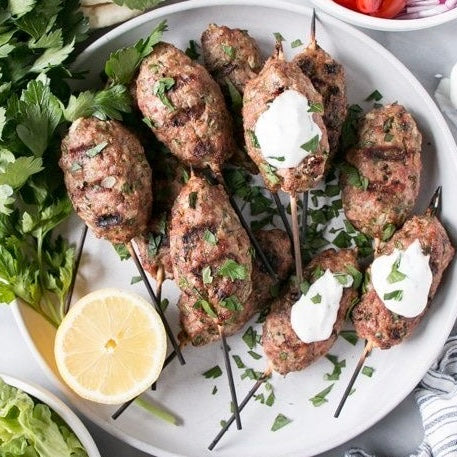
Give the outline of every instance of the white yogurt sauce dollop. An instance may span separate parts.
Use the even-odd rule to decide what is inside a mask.
[[[307,97],[294,90],[286,90],[275,98],[267,110],[260,115],[255,126],[255,134],[265,160],[271,165],[277,168],[292,168],[298,166],[306,156],[312,153],[301,147],[317,136],[320,142],[322,135],[322,131],[313,119],[313,112],[308,112],[310,108]]]
[[[328,339],[331,335],[337,316],[343,292],[343,286],[335,277],[328,268],[324,274],[311,285],[306,295],[302,295],[298,301],[292,306],[291,313],[291,326],[301,341],[305,343],[311,343]],[[348,281],[348,286],[352,285],[352,281]]]
[[[411,318],[418,316],[423,312],[427,304],[429,291],[432,283],[433,277],[429,262],[429,255],[424,255],[419,240],[417,239],[405,250],[395,249],[392,254],[381,256],[375,259],[371,267],[371,280],[376,293],[390,311],[404,317]],[[393,269],[400,272],[400,275],[391,275]]]

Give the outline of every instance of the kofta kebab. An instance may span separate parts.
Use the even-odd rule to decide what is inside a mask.
[[[256,42],[244,31],[211,24],[201,37],[206,68],[169,43],[158,43],[141,64],[132,87],[135,103],[155,136],[171,152],[154,151],[148,163],[141,142],[119,122],[93,118],[76,120],[63,142],[61,163],[69,194],[76,211],[96,235],[117,243],[127,243],[135,261],[136,255],[130,240],[136,244],[142,267],[158,280],[158,289],[164,279],[173,279],[183,291],[178,304],[181,325],[180,344],[199,346],[222,339],[234,414],[210,446],[211,450],[234,421],[241,427],[239,412],[273,371],[283,374],[304,369],[331,349],[343,325],[344,319],[359,296],[361,270],[356,249],[328,250],[318,253],[303,270],[298,225],[297,196],[315,187],[324,177],[340,147],[340,136],[347,109],[343,67],[316,44],[314,16],[309,46],[289,62],[285,60],[280,40],[264,66]],[[425,313],[454,252],[444,228],[435,215],[440,193],[424,216],[410,216],[419,194],[421,162],[421,136],[411,115],[402,106],[396,104],[376,108],[359,120],[356,145],[346,151],[339,169],[345,215],[358,230],[375,238],[375,258],[365,275],[364,292],[351,314],[358,335],[368,341],[364,355],[375,346],[385,350],[410,335]],[[282,229],[251,231],[224,182],[222,170],[234,162],[252,171],[256,167],[278,204],[278,190],[291,194],[292,240]],[[268,313],[263,328],[262,343],[270,364],[247,396],[238,406],[225,338],[236,333],[259,310]],[[268,290],[279,287],[279,296],[273,298]],[[279,212],[288,228],[284,208],[279,204]],[[225,99],[237,100],[228,110]],[[296,276],[290,278],[294,258]],[[180,354],[179,345],[173,344],[175,353]]]

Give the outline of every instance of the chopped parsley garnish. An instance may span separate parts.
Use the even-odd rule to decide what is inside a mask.
[[[391,142],[393,140],[394,136],[390,133],[386,133],[384,137],[384,140],[387,142]]]
[[[241,110],[242,104],[242,96],[238,90],[227,76],[225,80],[229,93],[231,101],[231,106],[233,111],[237,113]]]
[[[245,378],[252,380],[258,380],[262,378],[263,374],[262,372],[253,370],[252,368],[246,368],[243,374],[240,376],[242,380],[247,379]]]
[[[212,395],[215,395],[217,392],[218,391],[217,386],[214,386],[212,391]]]
[[[168,307],[169,303],[169,300],[166,298],[162,300],[160,304],[160,308],[165,312]]]
[[[338,233],[338,234],[334,239],[332,243],[336,246],[341,249],[345,248],[349,248],[352,244],[352,238],[346,232],[342,231]]]
[[[305,295],[306,295],[309,290],[310,286],[310,284],[307,280],[303,280],[301,284],[300,285],[300,289],[304,296]]]
[[[356,231],[354,227],[349,221],[345,220],[344,219],[344,223],[346,231],[348,234],[352,234],[356,233]]]
[[[197,300],[195,304],[194,303],[194,308],[199,309],[203,309],[209,316],[213,318],[217,318],[217,315],[212,308],[210,303],[206,300],[202,298],[198,300]]]
[[[113,244],[113,246],[116,252],[119,256],[121,261],[126,260],[130,258],[130,253],[126,245],[121,243],[119,244]]]
[[[366,376],[371,378],[375,370],[373,367],[365,366],[362,369],[362,374]]]
[[[284,37],[278,32],[274,32],[273,34],[275,38],[276,41],[281,42],[285,41]]]
[[[322,299],[322,296],[319,294],[317,294],[311,298],[311,300],[314,304],[318,304],[321,303]]]
[[[251,139],[252,146],[256,148],[260,148],[260,145],[256,135],[255,136],[255,132],[251,130],[247,130],[247,132],[249,135]]]
[[[312,153],[316,151],[319,145],[319,135],[315,135],[315,136],[305,143],[300,146],[303,149],[308,152],[310,152]]]
[[[327,185],[325,189],[325,195],[328,197],[335,197],[339,195],[340,193],[340,189],[339,185]]]
[[[345,266],[346,271],[352,276],[353,280],[353,288],[357,290],[360,286],[362,282],[363,278],[363,274],[356,268],[352,265],[349,264]]]
[[[343,338],[348,342],[354,346],[357,344],[358,338],[358,337],[355,331],[351,330],[344,330],[340,332],[340,336]]]
[[[270,430],[274,432],[286,426],[287,425],[293,421],[282,414],[280,412],[276,417],[272,426]]]
[[[257,334],[256,329],[255,331],[251,325],[245,332],[242,337],[243,340],[249,348],[251,350],[256,346],[257,342]]]
[[[207,266],[202,269],[202,275],[203,283],[206,284],[210,284],[212,283],[214,278],[213,277],[211,271],[211,267],[209,266]]]
[[[156,235],[152,233],[149,235],[148,242],[147,250],[149,258],[150,257],[154,257],[157,255],[161,245],[162,241],[163,235],[160,234]]]
[[[267,158],[278,161],[279,162],[283,162],[285,161],[285,157],[283,156],[270,156]]]
[[[133,285],[141,281],[142,281],[142,280],[141,276],[133,276],[131,279],[131,280],[130,284]]]
[[[221,306],[227,309],[234,311],[240,311],[244,309],[244,307],[243,306],[235,295],[233,295],[226,298],[219,303],[220,305]]]
[[[322,104],[320,103],[311,103],[311,105],[309,107],[308,112],[312,112],[311,113],[315,112],[321,114],[325,113],[324,112],[324,108]]]
[[[221,46],[225,54],[233,60],[235,58],[236,54],[236,50],[234,47],[229,45],[221,44]]]
[[[259,354],[251,350],[247,352],[249,353],[248,354],[253,358],[256,360],[258,360],[263,357]]]
[[[349,147],[355,146],[358,140],[358,128],[359,120],[362,116],[363,112],[362,108],[358,105],[349,106],[347,115],[342,127],[341,143],[341,147],[342,151],[346,151]]]
[[[390,300],[401,301],[403,298],[403,290],[397,290],[387,293],[385,293],[383,297],[384,300]]]
[[[393,264],[390,272],[387,278],[387,281],[391,284],[402,281],[406,278],[406,274],[400,272],[398,268],[399,268],[401,260],[401,255],[399,255],[397,259]]]
[[[339,380],[341,373],[341,369],[345,367],[346,366],[346,362],[345,360],[339,361],[337,356],[329,354],[328,353],[325,357],[332,363],[334,368],[333,369],[332,373],[327,373],[324,375],[324,379],[330,381],[334,381]]]
[[[188,171],[185,169],[183,169],[182,172],[182,183],[185,184],[189,181],[190,177]]]
[[[326,398],[329,393],[330,393],[334,385],[335,384],[332,384],[308,400],[314,405],[312,406],[318,407],[329,401]]]
[[[295,40],[291,42],[291,48],[295,48],[300,46],[304,44],[303,43],[300,39],[295,39]]]
[[[190,208],[194,209],[196,208],[197,196],[198,196],[197,192],[191,192],[189,195],[189,204]]]
[[[357,296],[352,299],[350,304],[345,314],[345,320],[350,320],[352,315],[352,312],[355,306],[359,303],[360,299],[358,296]]]
[[[353,166],[346,162],[341,163],[341,170],[345,175],[348,183],[357,188],[360,188],[364,190],[367,190],[369,184],[369,180],[361,174],[357,168]]]
[[[377,90],[375,90],[364,100],[368,102],[371,101],[380,101],[383,97],[383,95]]]
[[[242,361],[240,357],[241,356],[236,355],[232,355],[232,357],[234,360],[236,364],[239,369],[243,369],[247,367],[245,365]]]
[[[347,286],[350,281],[350,275],[343,273],[334,273],[334,276],[337,281],[343,286]],[[351,278],[352,280],[352,277]]]
[[[382,237],[382,241],[387,241],[391,238],[394,233],[396,229],[395,225],[391,223],[387,223],[383,228]]]
[[[243,265],[239,264],[232,259],[226,259],[222,266],[220,266],[218,270],[218,274],[223,277],[227,277],[234,281],[238,279],[241,280],[245,280],[247,277],[247,268]]]
[[[385,122],[384,120],[383,127],[383,131],[386,133],[390,131],[392,127],[394,119],[393,117],[389,117]]]
[[[202,374],[206,379],[214,379],[221,376],[222,375],[222,371],[220,367],[217,365],[208,370]]]
[[[153,129],[155,125],[154,124],[152,120],[146,117],[145,116],[142,120],[144,124],[145,124],[151,129]]]
[[[199,46],[195,40],[189,40],[189,45],[185,51],[185,54],[189,57],[194,60],[198,60],[198,59],[200,55],[197,50],[199,47]]]
[[[92,158],[96,156],[101,152],[102,152],[104,148],[108,145],[108,142],[104,141],[105,142],[100,143],[93,147],[85,151],[85,155],[90,158]]]
[[[216,235],[208,229],[206,229],[203,236],[204,240],[210,244],[214,246],[216,245],[218,241]]]
[[[275,396],[274,392],[271,392],[265,401],[265,404],[270,407],[273,406],[275,400]]]
[[[278,177],[275,173],[275,168],[269,164],[267,163],[264,163],[260,164],[261,171],[262,171],[266,174],[266,178],[270,183],[271,185],[275,185],[280,183],[280,179]]]
[[[175,79],[170,77],[160,78],[154,85],[153,88],[153,94],[159,97],[162,103],[172,111],[176,109],[166,95],[166,92],[170,90],[175,84]]]
[[[81,164],[77,162],[73,162],[70,168],[70,171],[73,173],[82,169],[82,165]]]
[[[325,272],[319,264],[313,271],[312,274],[313,279],[316,280],[323,276],[325,273]]]

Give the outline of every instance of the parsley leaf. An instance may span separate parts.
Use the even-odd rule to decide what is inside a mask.
[[[109,143],[105,141],[101,143],[100,143],[93,147],[87,150],[86,149],[85,155],[90,158],[92,158],[99,154],[108,144]]]
[[[211,273],[211,267],[209,266],[207,266],[202,269],[202,275],[203,283],[206,284],[210,284],[212,283],[214,278],[213,277]]]
[[[219,267],[218,272],[219,276],[226,277],[230,278],[233,281],[238,279],[241,280],[245,280],[247,277],[247,268],[243,265],[239,264],[235,261],[231,259],[226,259],[222,266]]]
[[[170,77],[165,77],[160,79],[154,84],[153,89],[153,94],[159,97],[162,103],[172,111],[176,110],[174,106],[168,98],[165,93],[172,88],[175,84],[175,79]]]
[[[242,337],[243,340],[246,344],[251,350],[256,346],[257,342],[257,333],[253,328],[251,325],[245,332]]]
[[[311,103],[309,107],[308,112],[315,113],[323,114],[324,112],[324,108],[322,104],[320,103]]]
[[[329,401],[326,398],[327,396],[331,391],[334,385],[335,384],[332,384],[308,400],[313,404],[314,407],[318,407]]]
[[[340,332],[340,336],[343,338],[348,342],[354,346],[357,344],[358,338],[358,337],[355,331],[351,330],[344,330]]]
[[[236,355],[232,355],[232,357],[234,360],[236,364],[239,369],[243,369],[247,367],[245,365],[242,361],[240,357],[241,356]]]
[[[391,271],[387,277],[387,281],[391,284],[402,281],[403,280],[408,276],[398,270],[401,260],[401,255],[399,255],[397,259],[392,265]]]
[[[113,4],[114,3],[121,6],[125,6],[129,8],[130,9],[134,9],[138,10],[143,11],[150,9],[160,4],[164,0],[113,0]]]
[[[311,297],[311,301],[315,304],[317,304],[321,303],[322,297],[320,294],[316,294],[315,296]]]
[[[386,300],[390,300],[401,301],[403,298],[403,291],[401,290],[394,290],[394,291],[387,293],[384,294],[383,299]]]
[[[286,426],[287,425],[293,421],[282,414],[280,412],[276,417],[272,426],[270,430],[274,432]]]
[[[125,244],[113,244],[113,246],[115,250],[119,256],[121,261],[126,260],[130,258],[130,254],[128,249]]]
[[[233,295],[226,298],[219,303],[220,305],[221,306],[227,309],[234,311],[241,311],[245,308],[243,306],[235,295]]]
[[[328,353],[325,357],[333,364],[333,370],[331,374],[327,373],[324,375],[324,379],[330,381],[334,381],[339,380],[342,370],[340,370],[346,366],[346,362],[345,360],[339,361],[337,356],[332,355]]]
[[[285,38],[280,34],[282,33],[276,32],[273,33],[275,39],[277,42],[281,42],[285,41]]]
[[[235,58],[236,54],[236,50],[233,46],[222,44],[221,45],[221,46],[224,52],[229,58],[233,60]]]
[[[362,374],[366,376],[371,378],[375,370],[374,368],[368,366],[364,366],[362,369]]]
[[[189,45],[187,49],[185,50],[185,54],[193,60],[198,60],[198,59],[200,55],[197,50],[199,47],[199,46],[195,40],[189,40]]]
[[[222,375],[222,371],[218,364],[205,372],[201,374],[207,379],[214,379],[221,376]]]
[[[380,101],[383,97],[383,96],[378,90],[374,90],[365,100],[366,101]]]
[[[195,304],[194,303],[194,308],[198,309],[202,309],[211,317],[215,319],[217,318],[217,314],[216,314],[208,301],[202,298],[198,300],[197,300]]]
[[[312,153],[316,151],[319,145],[319,135],[315,135],[315,136],[305,143],[300,146],[303,149],[308,152]]]
[[[357,188],[360,188],[364,190],[367,190],[369,184],[369,180],[361,174],[357,168],[353,166],[346,162],[341,164],[341,170],[344,174],[349,184]]]
[[[268,163],[261,163],[259,167],[264,174],[265,174],[265,178],[269,181],[272,186],[276,185],[280,183],[280,179],[278,177],[275,173],[275,168]]]
[[[396,229],[396,226],[390,222],[383,227],[382,237],[382,241],[387,241],[391,238],[394,233]]]
[[[304,44],[303,43],[300,39],[295,39],[295,40],[291,42],[291,48],[295,48],[300,46]]]
[[[193,209],[197,208],[196,207],[197,197],[198,196],[197,192],[191,192],[189,195],[189,207]]]
[[[206,229],[203,236],[204,240],[210,244],[214,246],[217,245],[218,240],[217,239],[216,235],[208,229]]]

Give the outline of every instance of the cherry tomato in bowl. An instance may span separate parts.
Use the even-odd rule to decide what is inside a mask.
[[[368,14],[375,13],[381,6],[384,0],[356,0],[357,10],[363,13]]]
[[[406,3],[406,0],[383,0],[381,5],[379,9],[370,15],[382,18],[393,18],[399,14],[405,7]]]

